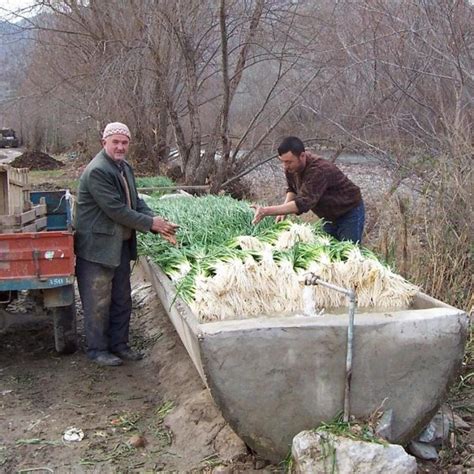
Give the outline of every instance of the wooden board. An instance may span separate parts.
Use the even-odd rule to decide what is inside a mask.
[[[0,215],[6,215],[19,213],[25,210],[25,205],[29,200],[29,194],[30,190],[28,180],[28,168],[14,168],[7,164],[0,164]]]
[[[45,229],[46,228],[47,216],[46,217],[47,208],[46,204],[39,204],[39,205],[32,207],[32,209],[22,213],[0,216],[0,233],[32,232]]]
[[[32,222],[24,225],[18,226],[4,227],[0,227],[0,234],[14,233],[18,233],[35,232],[46,230],[47,224],[47,216],[43,216],[45,217],[38,218]]]

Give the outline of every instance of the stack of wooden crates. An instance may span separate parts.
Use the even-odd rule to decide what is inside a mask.
[[[35,205],[30,202],[30,191],[28,177],[29,168],[15,168],[5,164],[0,164],[0,233],[36,232],[46,229],[47,223],[47,211],[45,202]]]

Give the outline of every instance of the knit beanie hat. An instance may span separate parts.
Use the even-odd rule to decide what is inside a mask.
[[[102,138],[104,139],[112,135],[118,134],[127,136],[130,140],[131,139],[131,135],[129,129],[125,124],[118,122],[114,122],[106,125],[105,129],[104,129]]]

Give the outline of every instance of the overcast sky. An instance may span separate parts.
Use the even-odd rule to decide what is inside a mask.
[[[0,18],[8,18],[8,13],[11,11],[17,11],[21,9],[26,8],[34,4],[34,0],[0,0]]]
[[[34,0],[1,0],[0,5],[5,8],[9,9],[13,9],[22,8],[30,5],[35,2],[32,1]]]

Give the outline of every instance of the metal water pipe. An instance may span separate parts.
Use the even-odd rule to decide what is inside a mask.
[[[311,272],[304,275],[305,279],[303,283],[307,286],[311,286],[320,285],[343,294],[348,297],[349,303],[348,318],[349,316],[347,335],[346,360],[345,379],[344,404],[343,421],[348,423],[350,415],[350,395],[352,371],[353,349],[353,340],[354,318],[356,306],[356,292],[352,289],[347,289],[324,281],[314,273]]]

